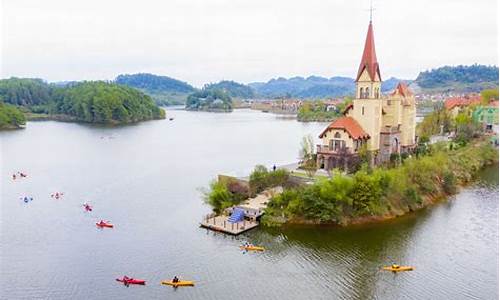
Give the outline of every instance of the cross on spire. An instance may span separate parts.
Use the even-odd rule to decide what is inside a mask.
[[[373,0],[370,0],[370,22],[372,22],[372,16],[374,8],[373,7]]]

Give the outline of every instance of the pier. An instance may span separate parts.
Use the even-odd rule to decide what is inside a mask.
[[[252,198],[250,198],[238,205],[226,209],[225,214],[221,215],[212,214],[206,215],[200,223],[200,227],[233,235],[238,235],[246,231],[250,230],[259,226],[259,222],[258,220],[264,213],[264,211],[270,198],[275,195],[283,192],[283,187],[274,187],[263,192]],[[244,214],[244,218],[240,221],[236,222],[231,222],[229,216],[232,215],[235,210],[239,210],[242,215]]]
[[[233,235],[238,235],[244,232],[259,226],[259,222],[252,220],[244,220],[240,222],[234,223],[228,221],[228,217],[223,215],[218,215],[212,214],[204,217],[200,225],[201,227],[209,229],[215,231],[217,231]]]

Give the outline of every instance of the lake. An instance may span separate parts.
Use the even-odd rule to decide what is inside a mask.
[[[316,137],[327,124],[303,123],[256,111],[240,110],[227,114],[167,110],[167,116],[176,119],[145,122],[131,126],[107,127],[49,121],[28,123],[26,130],[0,132],[1,154],[1,296],[6,299],[357,299],[498,299],[498,166],[485,169],[474,184],[448,200],[413,214],[383,223],[346,228],[328,227],[289,227],[281,229],[255,229],[236,238],[198,228],[199,221],[211,209],[202,202],[201,192],[217,174],[246,175],[257,163],[270,167],[297,161],[301,138],[309,133]],[[172,289],[159,283],[174,276],[196,281],[196,287]],[[398,274],[381,272],[380,268],[393,262],[415,266],[415,271]],[[242,253],[238,247],[245,240],[267,247],[264,253]],[[147,280],[147,285],[126,287],[114,280],[124,275]],[[101,219],[110,220],[116,228],[101,231],[94,224]],[[27,172],[28,178],[12,180],[12,172]],[[88,214],[82,209],[82,202],[90,202],[95,210]],[[63,198],[53,199],[50,194],[63,191]],[[26,195],[34,198],[26,204],[19,198]]]

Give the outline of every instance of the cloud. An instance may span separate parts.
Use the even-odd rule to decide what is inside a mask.
[[[243,82],[261,81],[278,76],[307,76],[312,74],[330,77],[335,75],[354,76],[359,62],[368,23],[368,1],[320,0],[275,0],[211,0],[153,1],[45,0],[4,0],[2,14],[2,65],[1,76],[39,77],[49,80],[113,79],[119,73],[151,72],[178,78],[200,86],[204,83],[228,78]],[[413,78],[422,70],[447,64],[497,64],[497,47],[496,0],[473,1],[387,0],[375,1],[374,24],[377,51],[383,77],[394,76]]]

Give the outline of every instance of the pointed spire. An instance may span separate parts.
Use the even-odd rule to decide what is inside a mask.
[[[374,38],[372,22],[370,21],[366,38],[363,54],[356,79],[357,82],[361,75],[366,68],[372,81],[375,80],[375,75],[378,74],[380,81],[381,79],[380,72],[378,63],[376,55]]]

